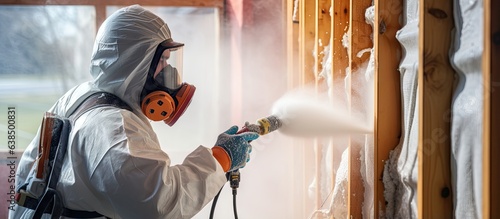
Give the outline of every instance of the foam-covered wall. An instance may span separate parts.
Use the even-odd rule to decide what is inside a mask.
[[[482,17],[483,9],[481,0],[455,0],[454,5],[454,12],[455,28],[453,38],[450,61],[458,75],[458,83],[454,91],[451,107],[451,131],[450,135],[452,146],[451,162],[454,205],[454,217],[459,218],[481,218],[481,194],[482,124],[483,88],[481,68],[482,40]],[[417,181],[418,171],[417,167],[418,129],[418,97],[417,93],[418,85],[418,40],[419,6],[417,0],[405,0],[403,28],[397,32],[397,38],[401,44],[404,52],[400,66],[401,80],[401,88],[403,107],[403,132],[400,143],[391,153],[390,158],[386,164],[384,176],[385,194],[387,205],[385,214],[386,218],[417,218]]]
[[[454,218],[481,218],[482,138],[483,83],[481,65],[483,39],[482,20],[483,6],[481,0],[455,0],[453,16],[456,28],[451,32],[444,33],[452,36],[449,61],[456,72],[454,91],[448,118],[442,118],[451,121],[451,131],[445,135],[451,139],[451,165],[454,209]],[[418,180],[419,113],[418,92],[419,50],[419,16],[420,8],[418,0],[404,0],[402,26],[395,36],[402,46],[403,52],[399,69],[400,71],[402,106],[402,133],[400,141],[386,162],[384,173],[385,198],[387,202],[385,211],[379,212],[382,218],[418,218],[417,194]],[[348,197],[356,194],[348,194],[348,181],[349,171],[348,167],[349,155],[347,149],[333,157],[333,164],[319,171],[311,185],[318,185],[317,181],[325,182],[335,176],[333,191],[319,189],[320,199],[328,198],[329,205],[321,207],[312,215],[317,218],[348,218]],[[373,143],[369,135],[363,140],[355,137],[350,139],[364,142],[365,147],[359,157],[362,161],[361,173],[365,182],[363,210],[363,218],[373,218],[373,171]],[[346,72],[345,84],[353,83],[352,87],[356,87],[355,82],[370,83],[373,76],[374,60],[372,55],[366,69],[362,69],[364,78],[360,78],[360,72]],[[336,98],[345,94],[337,91],[339,86],[345,90],[351,88],[333,81],[329,75],[331,70],[326,67],[320,75],[328,80],[329,95]],[[324,162],[332,162],[324,153],[330,153],[333,144],[343,144],[338,140],[323,144],[316,152],[321,155],[318,167],[325,167]],[[366,9],[366,20],[373,25],[373,7]],[[326,66],[331,66],[330,56],[327,52],[329,48],[325,47],[325,57],[329,57],[321,63]],[[349,30],[345,30],[343,44],[348,50],[349,42]],[[366,89],[364,93],[368,95],[373,94],[373,90]],[[369,47],[362,51],[370,51]],[[327,186],[324,182],[320,186]]]
[[[405,1],[403,12],[403,27],[397,32],[396,37],[401,44],[403,51],[402,61],[399,68],[401,76],[402,116],[402,133],[400,143],[391,153],[386,165],[384,173],[385,197],[387,202],[385,214],[387,218],[416,218],[417,210],[417,190],[418,174],[417,163],[418,133],[418,98],[417,94],[418,70],[418,30],[419,6],[416,0]]]
[[[482,67],[481,69],[483,46],[483,0],[455,0],[454,5],[455,32],[452,50],[451,62],[458,76],[458,83],[453,96],[451,124],[451,135],[452,151],[451,155],[452,177],[452,182],[454,202],[455,218],[482,218],[481,214],[482,186],[482,152],[483,86]]]

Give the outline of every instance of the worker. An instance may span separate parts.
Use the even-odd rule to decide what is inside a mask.
[[[172,166],[168,155],[161,149],[159,141],[150,123],[154,121],[161,121],[173,126],[189,103],[195,87],[182,81],[181,51],[184,44],[173,41],[169,27],[160,17],[138,5],[132,5],[118,10],[106,19],[98,31],[93,50],[90,70],[93,80],[78,85],[61,97],[49,111],[58,115],[69,117],[86,98],[97,92],[106,92],[114,95],[128,105],[130,109],[108,106],[93,108],[84,113],[73,122],[57,188],[62,197],[64,207],[73,211],[94,213],[110,218],[191,218],[212,200],[227,181],[226,172],[241,168],[248,162],[251,149],[249,142],[258,138],[258,134],[251,132],[237,134],[238,126],[233,126],[218,136],[213,147],[199,146],[185,158],[182,164]],[[38,154],[39,132],[21,157],[16,176],[16,188],[18,189],[29,181],[30,172]],[[9,214],[9,218],[31,218],[34,210],[17,205]],[[152,113],[156,109],[163,110],[161,105],[150,104],[158,99],[169,103],[168,113],[176,118]],[[179,97],[178,92],[183,89],[191,96]],[[187,129],[186,136],[190,135]]]

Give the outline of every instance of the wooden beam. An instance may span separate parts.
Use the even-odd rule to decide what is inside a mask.
[[[322,62],[325,56],[324,51],[325,44],[329,43],[330,39],[330,17],[329,12],[330,4],[330,0],[315,0],[315,27],[314,50],[314,61],[315,59],[314,70],[315,86],[316,90],[321,92],[327,89],[326,82],[323,77],[318,77],[324,67]],[[317,209],[321,208],[323,202],[321,193],[322,189],[326,185],[322,185],[322,179],[328,176],[324,174],[322,170],[322,166],[325,165],[323,160],[324,154],[322,148],[324,143],[320,143],[316,138],[314,142],[314,145],[316,153],[316,179],[316,189],[317,187],[316,196],[316,203]]]
[[[100,27],[107,17],[106,10],[106,5],[95,5],[95,9],[96,17],[96,31],[99,30]]]
[[[365,49],[372,48],[373,44],[371,37],[372,33],[372,27],[366,23],[365,14],[366,9],[372,5],[372,0],[351,0],[351,9],[349,26],[350,33],[349,42],[350,46],[349,50],[350,60],[349,65],[351,73],[357,71],[362,64],[366,63],[369,59],[370,54],[371,53],[367,52],[360,54],[361,51]]]
[[[286,15],[284,19],[287,33],[287,45],[286,49],[287,61],[287,89],[291,90],[299,86],[299,31],[299,19],[300,13],[299,7],[295,8],[295,4],[300,4],[296,1],[286,1]],[[309,182],[305,180],[310,172],[305,170],[304,166],[306,165],[307,155],[306,157],[307,152],[302,141],[298,141],[292,141],[292,145],[297,148],[294,152],[294,169],[300,170],[295,173],[301,180],[296,180],[293,182],[294,188],[306,188]],[[308,195],[307,191],[297,189],[292,192],[295,200],[293,208],[297,210],[297,215],[308,215],[313,207],[309,208],[310,203],[306,198]]]
[[[453,218],[453,203],[451,181],[450,154],[451,147],[450,134],[450,122],[445,118],[451,110],[452,91],[454,76],[454,71],[450,64],[449,53],[451,38],[451,32],[454,27],[453,14],[453,0],[420,0],[419,51],[418,93],[419,119],[418,172],[418,218],[424,219],[431,218]]]
[[[357,87],[353,87],[353,78],[357,77],[356,74],[365,74],[359,71],[361,66],[368,61],[370,56],[368,52],[361,55],[357,55],[364,49],[371,49],[373,45],[371,37],[372,29],[370,25],[366,23],[365,14],[366,9],[371,6],[373,0],[350,0],[350,9],[349,30],[350,34],[349,39],[349,47],[348,51],[349,59],[349,71],[350,77],[348,90],[348,100],[351,110],[356,107],[356,103],[363,101],[362,96]],[[364,181],[360,172],[361,163],[360,154],[363,149],[363,141],[359,141],[351,137],[349,145],[349,157],[348,202],[348,217],[353,219],[362,218],[362,214],[364,198]]]
[[[337,86],[337,84],[345,84],[343,83],[337,83],[343,81],[346,75],[346,70],[349,66],[348,48],[345,47],[343,43],[344,36],[349,36],[348,33],[350,14],[350,1],[344,1],[332,0],[332,20],[330,29],[332,33],[331,51],[332,61],[332,75],[331,75],[333,82],[331,86]],[[341,92],[345,94],[347,88],[344,86],[339,88],[331,87],[337,92]],[[335,94],[334,97],[344,99],[342,94]],[[350,196],[348,192],[348,197],[344,197],[347,203]],[[337,183],[334,177],[332,182],[335,186]],[[333,157],[339,158],[341,157],[337,155],[333,155]]]
[[[483,69],[484,90],[483,135],[483,181],[482,218],[489,219],[500,218],[500,190],[500,170],[497,168],[500,167],[500,136],[497,131],[500,130],[500,115],[496,112],[500,112],[500,92],[497,91],[500,89],[500,64],[498,61],[500,58],[500,14],[495,12],[500,6],[500,1],[496,0],[485,0],[483,5],[484,13],[484,32]]]
[[[299,75],[299,28],[299,12],[298,8],[295,8],[295,4],[299,3],[295,1],[287,1],[286,8],[286,16],[284,20],[285,22],[287,34],[287,46],[286,50],[287,60],[287,89],[293,89],[299,85],[298,75]]]
[[[337,84],[344,84],[342,83],[336,83],[345,79],[346,74],[346,70],[349,66],[349,62],[348,49],[344,46],[343,41],[344,35],[348,36],[349,23],[350,15],[350,2],[346,1],[332,0],[333,10],[333,16],[331,24],[332,36],[331,50],[332,52],[332,73],[333,87]],[[339,89],[334,88],[338,92],[345,91],[348,88],[344,87]],[[336,93],[335,97],[342,97],[342,95],[337,95]],[[345,201],[348,202],[349,194]],[[336,183],[335,181],[331,183]]]
[[[301,0],[300,3],[299,38],[300,42],[299,51],[300,59],[299,57],[301,71],[300,76],[300,83],[298,84],[304,85],[310,83],[315,83],[315,77],[314,73],[315,67],[315,62],[314,58],[313,53],[315,46],[315,38],[316,6],[315,1],[309,1]]]
[[[373,35],[374,35],[375,68],[374,85],[375,92],[374,97],[374,178],[374,218],[379,218],[380,211],[385,212],[385,205],[383,176],[385,161],[388,160],[390,151],[394,149],[398,144],[400,140],[401,130],[401,102],[400,79],[399,65],[402,54],[400,45],[396,37],[396,33],[401,27],[399,19],[402,14],[402,0],[375,0],[375,18]]]
[[[220,20],[223,21],[225,6],[225,0],[213,0],[209,1],[205,0],[171,0],[167,1],[161,0],[143,0],[138,3],[137,1],[129,0],[0,0],[0,5],[81,5],[94,6],[96,11],[96,31],[107,17],[106,12],[106,6],[123,6],[127,5],[140,4],[143,6],[156,6],[179,7],[214,7],[218,8],[219,12]]]
[[[347,51],[343,44],[343,39],[344,35],[348,32],[349,25],[350,9],[350,1],[343,1],[333,0],[333,22],[331,23],[332,27],[333,36],[332,51],[333,49],[332,64],[332,72],[334,80],[337,79],[343,79],[346,74],[346,69],[349,65],[349,59]]]
[[[316,65],[316,69],[315,71],[317,75],[323,70],[321,69],[327,68],[327,66],[324,66],[323,60],[325,56],[324,49],[330,43],[331,33],[331,17],[329,12],[331,4],[331,0],[316,0],[316,21],[317,19],[315,30],[315,56],[317,61]],[[326,85],[326,81],[323,81],[324,78],[317,77],[316,84],[322,86]]]
[[[183,6],[194,7],[212,7],[223,8],[224,4],[224,0],[167,0],[169,1],[161,0],[141,0],[139,4],[138,1],[130,0],[0,0],[0,4],[7,5],[111,5],[115,6],[118,5],[127,5],[140,4],[143,6],[174,6],[179,7]]]
[[[299,73],[298,83],[299,87],[304,87],[307,85],[315,85],[316,81],[316,77],[315,73],[316,67],[315,57],[313,56],[315,47],[316,13],[316,2],[314,1],[299,0],[299,31],[298,35],[299,43]],[[307,203],[306,209],[318,209],[320,205],[320,197],[318,194],[319,189],[316,185],[315,197],[315,201]],[[306,164],[314,164],[316,168],[318,165],[318,153],[315,153],[314,156],[310,156],[304,155]],[[317,147],[316,141],[307,139],[307,140],[302,141],[303,145],[313,147]],[[316,171],[312,177],[320,177],[321,175],[317,167]],[[310,152],[310,150],[305,150],[305,152]]]

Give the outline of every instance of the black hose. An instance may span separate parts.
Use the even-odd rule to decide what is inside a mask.
[[[235,171],[226,173],[226,177],[229,182],[230,180],[231,189],[232,187],[233,203],[233,210],[235,219],[238,219],[236,203],[236,199],[237,189],[239,186],[240,178],[240,174],[238,170]],[[209,219],[213,219],[216,204],[220,194],[224,186],[223,184],[223,186],[216,195],[213,200],[210,212]]]
[[[237,219],[238,219],[237,209],[236,204],[236,189],[233,189],[233,206],[234,218]]]
[[[211,208],[209,219],[213,219],[213,216],[214,214],[217,201],[221,192],[224,187],[224,185],[223,185],[215,197],[214,197]],[[226,180],[229,181],[230,173],[228,173],[230,172],[226,173]]]
[[[233,206],[234,218],[237,219],[238,219],[236,204],[237,187],[238,189],[239,187],[240,178],[240,174],[239,170],[231,171],[229,175],[230,185],[232,189],[233,201]]]
[[[224,186],[219,190],[219,191],[215,197],[214,197],[211,208],[209,219],[213,219],[213,217],[215,209],[216,204],[220,194]]]
[[[214,213],[215,211],[215,207],[220,194],[222,190],[222,187],[214,198],[214,199],[212,203],[209,219],[213,219]],[[233,211],[235,219],[239,219],[238,218],[236,203],[236,189],[233,189]]]

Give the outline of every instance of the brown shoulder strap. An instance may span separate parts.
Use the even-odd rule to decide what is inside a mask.
[[[115,107],[132,111],[132,108],[122,100],[118,97],[113,94],[105,92],[99,92],[93,94],[85,99],[77,108],[74,113],[70,116],[70,120],[74,121],[78,118],[83,114],[88,111],[95,108],[107,106],[113,106]]]

